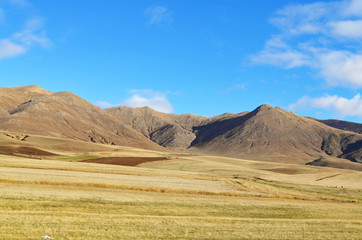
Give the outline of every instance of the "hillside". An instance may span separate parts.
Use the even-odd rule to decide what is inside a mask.
[[[316,120],[318,121],[332,127],[343,130],[348,131],[354,132],[360,134],[362,134],[362,124],[351,122],[339,120],[334,119],[330,119],[328,120]]]
[[[198,149],[219,154],[226,153],[231,156],[270,161],[279,161],[291,163],[299,163],[304,164],[315,158],[330,156],[344,158],[357,162],[361,162],[362,144],[362,135],[350,133],[335,129],[314,121],[283,110],[266,105],[262,105],[253,111],[243,116],[214,122],[214,123],[194,128],[197,137],[191,145],[192,149]]]
[[[10,111],[15,108],[20,104],[22,103],[38,97],[50,95],[54,93],[41,88],[35,85],[29,85],[31,86],[17,87],[0,87],[0,116],[4,116],[8,115],[8,111]]]
[[[188,148],[196,137],[194,129],[196,127],[208,124],[219,120],[223,120],[246,114],[246,113],[235,114],[233,113],[227,113],[214,117],[206,117],[189,114],[185,114],[179,115],[162,113],[154,110],[148,107],[137,108],[119,107],[104,110],[125,124],[130,126],[144,135],[156,143],[167,148],[183,150]]]
[[[209,118],[188,114],[180,115],[160,113],[148,107],[138,108],[134,109],[125,107],[118,107],[105,110],[119,120],[135,129],[156,143],[162,146],[175,149],[186,149],[196,137],[192,130],[194,126],[199,126],[204,121]]]
[[[331,127],[314,119],[305,118],[279,108],[263,105],[251,112],[227,113],[214,117],[205,117],[188,114],[181,115],[161,113],[147,107],[135,108],[120,107],[103,110],[72,93],[66,92],[53,93],[33,85],[19,88],[0,88],[1,113],[0,118],[0,129],[10,131],[73,139],[103,144],[127,146],[164,151],[171,149],[185,151],[198,154],[203,153],[248,159],[277,162],[305,164],[343,168],[360,169],[362,161],[362,135],[349,131],[345,131]]]
[[[0,117],[0,128],[4,130],[67,138],[94,142],[98,143],[113,144],[128,146],[136,146],[141,148],[154,149],[163,149],[160,146],[154,143],[133,129],[125,125],[101,109],[73,94],[68,92],[51,93],[37,87],[36,94],[26,88],[21,89],[25,94],[13,95],[14,89],[0,89],[5,92],[6,96],[11,95],[15,99],[13,104],[8,104],[6,109],[7,113]],[[0,101],[4,101],[2,97]],[[29,89],[34,89],[34,86]],[[22,101],[24,102],[17,104]]]
[[[361,172],[351,170],[300,165],[265,162],[215,156],[185,154],[174,151],[162,152],[127,147],[106,145],[60,138],[39,136],[29,134],[27,138],[21,133],[0,132],[0,239],[42,239],[44,235],[57,239],[85,239],[89,240],[108,239],[112,240],[125,239],[239,239],[242,235],[250,239],[360,239],[362,222],[361,204],[362,198]]]
[[[168,148],[184,149],[196,153],[203,153],[245,158],[249,159],[290,163],[308,164],[356,169],[361,167],[351,162],[361,162],[362,142],[362,135],[339,130],[313,120],[276,108],[267,105],[263,105],[251,112],[243,112],[239,114],[228,113],[210,118],[191,115],[178,115],[161,113],[146,107],[133,109],[124,107],[106,109],[106,111],[124,123],[130,126],[155,142]]]

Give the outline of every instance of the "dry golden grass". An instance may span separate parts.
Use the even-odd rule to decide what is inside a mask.
[[[29,159],[12,156],[0,156],[0,239],[39,239],[46,234],[55,239],[359,239],[362,231],[362,199],[360,173],[354,171],[304,166],[267,163],[237,159],[206,156],[187,156],[181,153],[171,152],[166,153],[129,148],[108,146],[102,151],[98,147],[93,151],[67,151],[59,149],[55,138],[45,138],[48,145],[42,148],[54,151],[62,155],[62,159],[46,160]],[[154,162],[143,164],[139,167],[116,166],[78,162],[88,156],[119,156],[168,157],[170,161]],[[35,142],[26,144],[41,144],[42,140],[40,136]],[[83,145],[84,149],[93,149],[88,145]],[[341,185],[345,187],[335,188]]]
[[[33,191],[21,191],[21,185],[0,183],[2,189],[12,187],[10,193],[2,193],[0,200],[0,210],[2,214],[0,221],[0,239],[37,239],[46,234],[56,239],[358,239],[362,226],[361,220],[362,215],[360,205],[348,203],[310,202],[300,201],[270,200],[228,196],[206,196],[202,195],[122,191],[111,189],[100,190],[89,187],[85,189],[75,187],[54,186],[56,191],[50,186],[33,186]]]

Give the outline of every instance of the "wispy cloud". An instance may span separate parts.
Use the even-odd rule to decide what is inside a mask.
[[[280,30],[276,35],[271,36],[270,40],[266,42],[264,48],[257,54],[251,57],[251,60],[256,63],[267,64],[285,68],[309,67],[318,71],[320,75],[330,84],[336,86],[344,86],[354,88],[358,88],[362,87],[362,53],[360,50],[362,47],[362,0],[342,0],[344,1],[324,2],[319,2],[304,4],[292,4],[288,5],[276,12],[270,22]]]
[[[14,43],[8,39],[3,39],[1,40],[0,41],[0,59],[15,57],[19,55],[23,54],[26,52],[26,48],[22,47],[22,46],[15,43]]]
[[[230,87],[219,91],[220,94],[226,94],[230,92],[235,91],[244,90],[246,86],[245,84],[236,84]]]
[[[95,105],[104,109],[107,108],[122,106],[125,106],[133,108],[142,107],[148,106],[149,107],[160,112],[170,113],[174,111],[174,109],[167,98],[167,93],[152,90],[148,89],[135,89],[130,91],[131,96],[118,104],[113,104],[103,101],[99,101],[95,102]]]
[[[40,18],[34,18],[27,21],[24,29],[15,33],[8,38],[0,39],[0,60],[6,58],[10,58],[18,56],[24,54],[33,47],[38,45],[39,46],[47,48],[51,46],[51,41],[47,37],[45,31],[43,30],[44,26],[44,19]]]
[[[162,25],[160,24],[168,25],[172,24],[174,21],[173,15],[175,15],[170,10],[163,6],[156,6],[154,7],[150,7],[146,9],[144,13],[147,18],[147,25]]]
[[[289,110],[296,111],[301,110],[305,108],[313,108],[334,111],[338,116],[343,118],[350,116],[355,116],[362,117],[362,99],[359,93],[351,99],[344,98],[336,95],[330,96],[331,95],[326,95],[322,97],[317,98],[313,98],[305,96],[298,100],[296,103],[289,106]]]
[[[332,32],[335,36],[341,37],[349,39],[362,39],[362,20],[344,20],[346,21],[341,21],[331,22],[330,25]]]
[[[264,49],[257,55],[252,56],[252,61],[256,63],[268,64],[285,68],[289,69],[290,68],[300,67],[302,66],[309,65],[310,60],[308,55],[300,51],[295,49],[283,41],[283,36],[279,35],[277,36],[273,36],[270,40],[266,42]]]
[[[93,103],[95,104],[93,105],[95,105],[103,109],[111,108],[120,106],[120,104],[112,104],[108,102],[104,101],[97,101]]]

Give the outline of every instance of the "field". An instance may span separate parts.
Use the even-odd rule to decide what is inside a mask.
[[[24,141],[1,136],[2,154],[0,160],[0,239],[42,239],[46,234],[54,239],[361,239],[362,225],[362,173],[357,171],[296,165],[287,165],[211,156],[193,155],[183,152],[158,152],[122,147],[98,145],[60,139],[31,136]],[[138,166],[125,166],[121,164],[131,165],[138,158]],[[17,154],[11,154],[6,146],[10,146]]]

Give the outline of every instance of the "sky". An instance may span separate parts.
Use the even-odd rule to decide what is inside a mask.
[[[297,114],[322,119],[340,119],[362,123],[362,0],[319,1],[255,0],[154,0],[77,0],[0,0],[0,87],[13,87],[35,84],[52,92],[69,91],[102,108],[121,106],[137,107],[148,106],[162,112],[181,114],[188,113],[206,116],[214,116],[227,112],[250,111],[263,104],[279,107]]]

